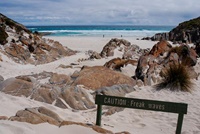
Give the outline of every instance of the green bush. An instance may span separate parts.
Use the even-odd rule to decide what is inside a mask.
[[[155,88],[158,90],[165,89],[163,88],[168,88],[173,91],[184,91],[191,92],[191,89],[193,85],[193,83],[192,83],[187,70],[185,66],[181,64],[173,64],[171,65],[167,68],[162,73],[163,80],[159,84],[155,85]]]

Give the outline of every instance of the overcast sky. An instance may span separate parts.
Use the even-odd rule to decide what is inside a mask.
[[[182,22],[190,19],[195,18],[200,16],[200,0],[0,0],[0,13],[4,14],[10,18],[27,26],[28,25],[170,25],[175,26]]]

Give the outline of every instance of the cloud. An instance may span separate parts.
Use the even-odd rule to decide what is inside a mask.
[[[198,0],[194,0],[190,1],[186,0],[176,0],[178,1],[170,0],[151,0],[153,1],[145,0],[108,0],[104,1],[96,0],[33,0],[14,0],[16,1],[10,0],[3,1],[0,1],[0,12],[17,21],[25,25],[87,25],[95,24],[98,25],[102,24],[109,25],[113,24],[142,25],[178,25],[180,22],[197,17],[199,16],[200,8],[199,9],[200,1]]]

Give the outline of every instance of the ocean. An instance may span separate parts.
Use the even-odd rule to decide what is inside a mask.
[[[27,26],[27,28],[34,32],[34,31],[43,32],[50,32],[51,34],[47,36],[84,36],[111,37],[134,37],[138,38],[145,37],[150,37],[157,33],[168,32],[174,28],[176,26],[102,26],[94,26],[96,25],[91,26],[87,25],[83,25],[85,26]]]

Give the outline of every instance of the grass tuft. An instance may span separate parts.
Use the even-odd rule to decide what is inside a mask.
[[[185,66],[181,64],[173,64],[171,65],[164,71],[162,73],[163,80],[159,84],[155,85],[155,87],[157,90],[161,90],[162,89],[167,88],[173,91],[182,91],[191,92],[191,91],[193,84],[194,83],[192,83],[187,70]]]

